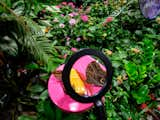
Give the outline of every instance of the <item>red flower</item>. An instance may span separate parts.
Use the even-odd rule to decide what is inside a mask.
[[[129,116],[128,120],[132,120],[131,116],[130,118]]]
[[[147,108],[147,104],[146,103],[142,103],[144,104],[141,104],[140,108],[143,109]]]
[[[151,100],[155,101],[156,99],[155,95],[153,93],[149,95],[151,99]]]
[[[105,22],[108,23],[112,21],[113,21],[113,17],[107,17]]]
[[[158,105],[157,107],[157,111],[158,109],[160,112],[160,105]]]

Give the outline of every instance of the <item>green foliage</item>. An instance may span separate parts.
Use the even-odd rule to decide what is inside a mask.
[[[158,71],[158,73],[153,76],[153,77],[149,82],[149,83],[158,84],[160,81],[160,73]]]
[[[25,115],[21,115],[23,116],[18,117],[18,120],[36,120],[36,118],[34,117],[29,116]]]
[[[154,50],[153,41],[149,40],[150,39],[145,39],[143,45],[144,43],[143,48],[144,52],[143,57],[144,58],[146,59],[143,59],[143,64],[147,66],[148,67],[153,67],[150,65],[153,65],[153,60]]]
[[[146,85],[141,86],[138,90],[132,91],[132,93],[131,93],[133,97],[134,98],[135,98],[138,104],[144,103],[145,102],[151,99],[150,98],[149,95],[148,97],[149,91],[148,86]]]
[[[143,109],[141,109],[141,105],[146,104],[149,110],[155,113],[156,116],[160,116],[160,114],[156,106],[160,104],[157,100],[153,100],[153,94],[156,99],[160,98],[160,91],[158,85],[160,81],[160,48],[159,44],[160,36],[158,20],[147,21],[140,13],[137,0],[133,0],[128,2],[123,0],[114,1],[90,0],[83,1],[83,5],[82,8],[75,8],[67,3],[67,5],[62,4],[61,1],[50,1],[36,0],[37,1],[18,0],[14,1],[4,0],[0,3],[0,13],[1,17],[0,22],[0,26],[4,26],[0,33],[0,51],[2,51],[10,56],[18,57],[25,54],[29,59],[25,65],[17,65],[11,74],[5,73],[5,77],[8,81],[14,77],[12,86],[19,86],[15,81],[18,79],[22,80],[27,77],[28,81],[22,91],[23,94],[19,96],[17,106],[22,106],[22,111],[19,110],[20,115],[17,119],[36,120],[49,120],[53,119],[58,120],[80,120],[84,119],[91,120],[95,120],[96,118],[92,109],[85,113],[79,114],[67,114],[60,110],[54,105],[52,103],[48,97],[47,86],[47,81],[51,72],[59,65],[65,62],[65,60],[73,53],[70,48],[75,47],[80,49],[88,47],[101,50],[107,55],[112,62],[114,70],[114,72],[111,90],[105,94],[105,106],[108,120],[133,120],[146,119],[150,115]],[[31,77],[24,76],[16,77],[15,76],[22,73],[17,72],[21,67],[25,69],[28,74],[38,70],[40,71]],[[34,112],[31,116],[28,112],[24,115],[25,106],[30,107],[29,111]],[[86,18],[86,21],[81,18],[84,14]],[[58,8],[54,5],[61,6]],[[30,109],[32,105],[34,109]],[[2,70],[0,73],[4,73]]]

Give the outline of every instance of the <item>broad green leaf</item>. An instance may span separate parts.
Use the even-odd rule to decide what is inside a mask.
[[[44,101],[44,107],[45,113],[44,113],[46,118],[48,119],[46,120],[54,120],[55,116],[55,114],[53,110],[55,109],[52,108],[52,104],[48,101]],[[58,109],[58,108],[57,107],[57,109]]]
[[[94,34],[90,33],[87,33],[87,36],[92,37],[94,37]]]
[[[72,114],[69,115],[65,118],[62,120],[82,120],[82,117],[84,116],[80,115],[73,114],[71,115]]]
[[[135,63],[129,62],[125,64],[125,68],[128,75],[130,79],[130,80],[135,81],[138,79],[138,75],[137,66]]]
[[[27,115],[29,116],[25,115],[22,115],[18,117],[18,120],[36,120],[36,116],[31,116]]]
[[[60,9],[54,6],[47,6],[49,5],[45,6],[47,8],[45,9],[51,12],[61,12]]]
[[[143,64],[148,66],[152,66],[154,53],[153,51],[154,51],[153,41],[150,40],[146,38],[143,40],[143,45],[144,43],[143,48],[143,53],[144,51],[143,58]]]
[[[41,20],[39,21],[42,26],[53,26],[51,25],[49,20]]]
[[[48,97],[48,90],[43,91],[40,95],[40,99],[42,100],[46,100]]]
[[[92,32],[95,32],[96,31],[96,27],[94,26],[90,27],[89,26],[89,30]]]
[[[139,65],[138,68],[138,75],[139,79],[138,79],[137,83],[140,83],[144,81],[144,78],[148,77],[147,76],[146,71],[147,73],[147,69],[145,65]]]
[[[40,74],[40,79],[45,81],[49,79],[50,74],[46,73],[41,74],[43,73]]]
[[[149,82],[150,83],[151,83],[155,84],[160,83],[160,73],[159,73],[155,75],[154,76]]]
[[[51,101],[46,100],[44,101],[40,101],[36,107],[38,112],[41,114],[39,115],[43,115],[46,120],[54,120],[55,119],[55,115],[54,111],[55,109],[50,102]]]
[[[119,61],[112,61],[112,64],[114,68],[116,68],[120,67],[122,63]]]
[[[56,112],[56,120],[62,120],[63,117],[62,112],[60,109],[56,109],[55,114]]]
[[[44,89],[45,88],[41,85],[39,84],[35,84],[37,85],[34,85],[27,89],[33,93],[38,93],[43,91]]]
[[[38,64],[34,63],[32,63],[27,65],[26,64],[25,68],[28,69],[32,70],[37,69],[39,68]]]
[[[133,97],[134,98],[135,98],[137,103],[139,104],[144,103],[148,100],[150,100],[150,98],[148,94],[149,94],[149,89],[147,85],[142,85],[144,86],[140,86],[139,89],[132,91],[131,93]]]

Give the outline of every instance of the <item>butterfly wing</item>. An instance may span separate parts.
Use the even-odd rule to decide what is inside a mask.
[[[145,17],[151,19],[153,19],[160,14],[160,0],[139,0],[139,3],[141,11],[144,16]]]
[[[99,86],[103,86],[105,83],[106,73],[96,61],[91,62],[87,67],[86,72],[86,74],[87,80],[86,81],[87,83],[92,84]]]

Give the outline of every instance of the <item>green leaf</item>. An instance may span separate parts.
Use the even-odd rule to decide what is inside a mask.
[[[116,68],[120,67],[122,63],[119,61],[112,61],[112,64],[114,68]]]
[[[55,116],[55,114],[52,107],[51,103],[48,101],[44,101],[44,107],[43,105],[45,112],[45,116],[47,119],[48,120],[54,120]]]
[[[147,76],[146,71],[147,73],[147,69],[145,65],[139,65],[138,68],[138,75],[139,79],[138,79],[137,83],[140,83],[144,81],[144,78],[148,77]]]
[[[62,111],[60,109],[56,109],[55,113],[56,111],[56,120],[62,120],[63,116],[62,115]]]
[[[28,69],[32,70],[37,69],[39,68],[38,64],[34,63],[32,63],[27,65],[26,64],[25,68]]]
[[[36,120],[36,118],[37,117],[33,116],[22,115],[18,117],[18,120]]]
[[[51,74],[45,73],[41,73],[40,75],[40,79],[45,81],[49,79],[50,75]]]
[[[46,101],[40,101],[36,107],[38,112],[39,112],[40,115],[43,115],[46,120],[55,120],[55,116],[54,109],[52,106],[53,105],[49,102],[51,101],[46,100],[48,101],[44,100]]]
[[[65,118],[63,119],[66,120],[82,120],[83,115],[82,117],[82,115],[78,115],[72,114],[73,115],[69,115]]]
[[[148,100],[150,100],[150,97],[148,96],[149,92],[148,86],[146,85],[142,85],[144,86],[140,86],[138,90],[135,90],[131,92],[131,93],[133,97],[134,98],[135,98],[137,103],[139,104],[144,103]]]
[[[91,32],[95,32],[96,31],[96,27],[95,26],[91,26],[90,28],[89,26],[89,29]]]
[[[150,83],[157,84],[155,83],[160,83],[160,73],[159,73],[155,75],[154,76],[149,82]]]
[[[34,85],[29,88],[28,87],[29,91],[31,91],[33,93],[38,93],[43,91],[44,89],[45,88],[41,85],[39,84],[35,84],[37,85]]]
[[[51,25],[49,20],[41,20],[39,21],[42,26],[53,26]]]
[[[87,33],[87,36],[92,37],[94,37],[94,34],[90,33]]]
[[[125,64],[125,68],[128,75],[130,79],[130,80],[135,81],[137,80],[138,76],[137,65],[135,63],[129,62]]]
[[[45,69],[46,69],[47,72],[51,72],[60,64],[58,63],[53,63],[52,61],[48,61],[48,62]]]
[[[0,0],[3,2],[9,7],[11,7],[11,0]]]
[[[45,9],[53,13],[54,12],[61,12],[60,9],[59,9],[55,6],[53,6],[49,5],[51,6],[46,5],[48,6],[43,5],[47,8]]]
[[[46,100],[48,97],[48,90],[43,91],[40,95],[40,99],[42,100]]]
[[[149,67],[152,66],[153,61],[154,51],[153,41],[152,41],[147,38],[145,38],[143,42],[144,46],[143,44],[143,53],[144,51],[143,58],[143,64],[149,66]]]

